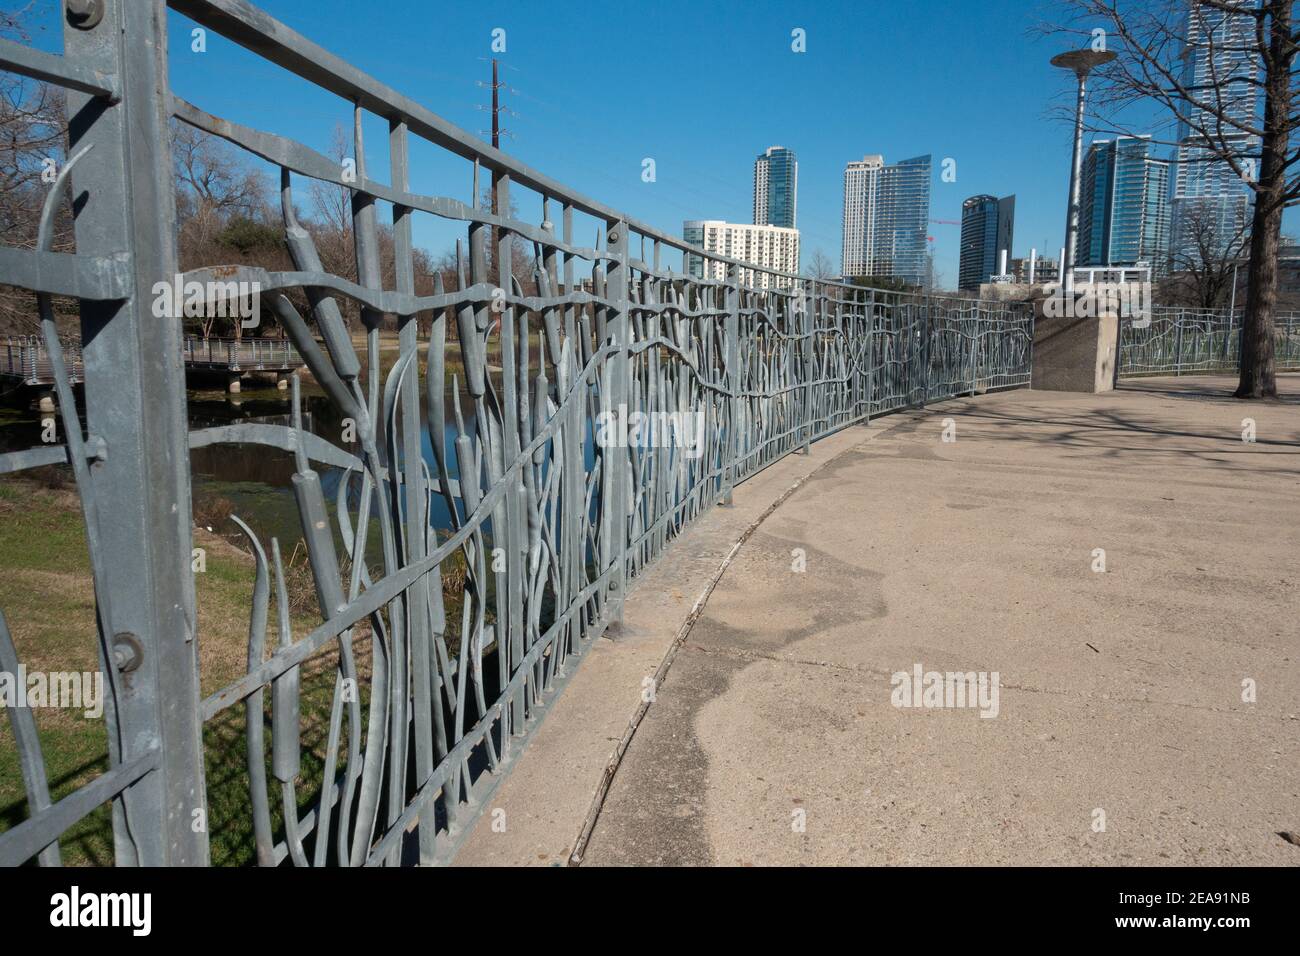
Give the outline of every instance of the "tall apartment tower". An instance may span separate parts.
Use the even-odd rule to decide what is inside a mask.
[[[963,201],[961,227],[959,270],[959,287],[964,290],[978,290],[981,284],[989,281],[991,276],[999,273],[1001,253],[1005,252],[1009,262],[1013,240],[1015,199],[1014,195],[999,199],[990,195],[978,195]]]
[[[705,251],[751,263],[780,272],[797,273],[799,266],[799,233],[797,229],[766,225],[729,223],[717,220],[688,220],[683,223],[683,238],[689,244],[702,247]],[[721,262],[701,256],[687,255],[687,273],[695,278],[726,279],[726,270]],[[740,284],[757,288],[788,287],[792,281],[760,270],[740,268],[738,278]]]
[[[1197,242],[1222,249],[1249,229],[1254,193],[1227,161],[1217,157],[1207,144],[1206,133],[1243,157],[1258,155],[1259,141],[1233,124],[1254,125],[1258,109],[1258,90],[1252,84],[1261,69],[1255,50],[1255,19],[1248,13],[1213,7],[1190,0],[1183,50],[1183,85],[1196,89],[1202,100],[1214,100],[1217,83],[1225,119],[1201,110],[1193,111],[1180,125],[1172,192],[1172,253],[1176,269],[1181,261],[1198,260]],[[1244,9],[1256,6],[1254,0],[1238,0],[1237,5]],[[1242,159],[1239,164],[1248,166],[1253,160]]]
[[[1093,141],[1083,164],[1077,264],[1083,266],[1130,266],[1146,261],[1158,272],[1163,271],[1169,239],[1170,215],[1168,199],[1169,161],[1152,157],[1152,144],[1150,136]]]
[[[928,226],[931,173],[931,156],[925,155],[886,166],[881,155],[866,155],[862,160],[847,163],[844,174],[844,199],[842,229],[842,275],[849,278],[859,276],[894,277],[916,285],[924,285],[929,273],[926,243]]]
[[[770,225],[785,228],[796,228],[798,165],[795,152],[778,145],[770,147],[755,160],[754,172],[753,223],[757,225]]]

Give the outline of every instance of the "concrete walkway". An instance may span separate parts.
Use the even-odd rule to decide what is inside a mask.
[[[463,849],[459,863],[559,863],[572,851],[612,748],[702,584],[735,537],[793,480],[808,477],[738,551],[680,648],[614,775],[583,856],[584,864],[1300,864],[1300,811],[1300,378],[1288,375],[1282,404],[1243,404],[1226,398],[1227,379],[1146,379],[1107,395],[1015,391],[949,402],[849,430],[781,463],[738,490],[735,509],[718,509],[684,537],[632,594],[628,636],[594,650],[495,800],[510,823],[502,833],[481,824]],[[922,672],[998,674],[996,707],[899,707],[892,674]],[[1254,418],[1256,442],[1241,441],[1244,417]]]

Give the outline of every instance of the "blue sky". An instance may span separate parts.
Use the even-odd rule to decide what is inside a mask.
[[[768,145],[794,148],[799,160],[798,218],[805,260],[821,248],[838,268],[843,166],[867,153],[882,153],[887,162],[927,153],[934,157],[931,217],[958,221],[962,200],[977,193],[1016,194],[1015,255],[1062,245],[1071,130],[1048,111],[1069,100],[1073,79],[1047,63],[1066,44],[1030,34],[1033,18],[1052,6],[1035,0],[868,0],[803,4],[786,2],[508,3],[429,3],[425,0],[259,0],[266,12],[468,131],[487,129],[486,101],[493,29],[506,29],[503,103],[520,115],[504,115],[505,150],[567,185],[676,235],[686,217],[751,221],[752,160]],[[207,111],[326,149],[336,123],[350,121],[350,107],[211,35],[206,54],[190,52],[190,21],[172,14],[171,69],[175,92]],[[414,189],[468,199],[466,176],[429,149],[412,151]],[[955,287],[959,228],[933,223],[937,266],[944,285]],[[384,147],[384,126],[376,122],[365,127],[372,172],[387,169]],[[440,253],[453,234],[417,216],[417,242]],[[807,52],[791,52],[791,30],[806,30]],[[657,182],[642,182],[642,159],[655,158]],[[956,160],[956,182],[940,180],[943,159]],[[54,0],[44,0],[47,37],[54,34]]]

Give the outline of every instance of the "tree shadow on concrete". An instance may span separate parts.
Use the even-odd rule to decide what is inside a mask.
[[[1247,403],[1231,399],[1221,380],[1211,382],[1209,388],[1191,380],[1150,380],[1140,388],[1122,388],[1117,392],[1099,396],[1096,406],[1048,408],[1034,401],[1037,393],[1018,391],[1009,402],[963,401],[962,420],[993,426],[979,437],[1014,442],[1050,443],[1113,459],[1128,458],[1136,464],[1144,460],[1172,456],[1228,466],[1234,470],[1266,471],[1295,475],[1290,456],[1300,456],[1300,418],[1280,431],[1276,422],[1258,424],[1253,442],[1243,441],[1241,418],[1253,417],[1250,409],[1277,409],[1282,405],[1300,404],[1300,394],[1289,393],[1285,402]],[[1221,426],[1204,428],[1205,412],[1190,403],[1214,402],[1225,413]],[[1170,411],[1166,400],[1170,399],[1187,406]],[[1146,396],[1163,401],[1147,408]],[[1284,462],[1269,460],[1275,455],[1289,456]],[[1198,446],[1189,442],[1213,443]]]

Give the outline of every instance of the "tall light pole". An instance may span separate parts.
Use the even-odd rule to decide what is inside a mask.
[[[1077,95],[1065,247],[1061,265],[1061,274],[1064,290],[1073,291],[1073,272],[1075,261],[1080,209],[1080,187],[1082,156],[1082,142],[1085,96],[1087,76],[1092,69],[1116,58],[1115,52],[1081,49],[1058,54],[1050,61],[1053,66],[1071,70],[1076,74],[1078,84]]]

